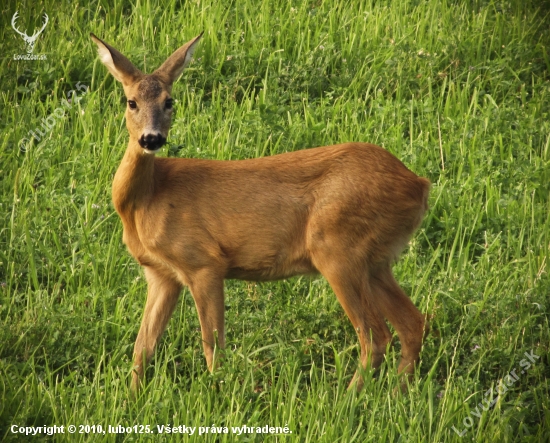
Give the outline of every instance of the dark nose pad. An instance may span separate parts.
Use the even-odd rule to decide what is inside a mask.
[[[142,148],[152,150],[156,150],[163,146],[166,142],[166,138],[159,133],[157,134],[152,134],[142,135],[138,141]]]

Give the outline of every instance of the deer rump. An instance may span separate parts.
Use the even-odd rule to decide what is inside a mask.
[[[136,229],[142,248],[134,254],[142,265],[166,267],[184,284],[189,284],[190,274],[203,267],[217,266],[221,277],[260,281],[280,279],[300,274],[319,273],[316,254],[342,254],[341,263],[349,261],[351,266],[377,266],[394,261],[420,223],[427,206],[429,182],[411,172],[394,156],[378,146],[361,143],[339,145],[311,149],[251,160],[223,161],[155,158],[155,188],[143,220],[136,217]]]

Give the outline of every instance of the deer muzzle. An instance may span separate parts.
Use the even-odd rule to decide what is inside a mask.
[[[148,150],[154,151],[160,149],[166,142],[166,138],[159,133],[155,134],[144,134],[140,137],[138,141],[141,147]]]

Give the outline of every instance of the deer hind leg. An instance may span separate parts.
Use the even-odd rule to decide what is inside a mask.
[[[202,342],[207,365],[210,372],[214,370],[219,362],[217,352],[225,348],[224,313],[224,301],[223,278],[219,276],[216,272],[203,269],[195,274],[191,279],[190,289],[195,302],[201,326]]]
[[[139,385],[144,372],[144,368],[151,358],[154,352],[155,347],[160,337],[164,331],[177,303],[182,286],[176,279],[156,269],[149,267],[144,268],[146,278],[148,283],[148,293],[143,317],[139,332],[134,347],[134,370],[132,376],[132,381],[131,388],[134,393],[139,389]]]
[[[402,348],[401,360],[397,371],[409,378],[414,371],[421,350],[425,329],[428,325],[425,317],[416,307],[400,287],[394,278],[389,264],[381,267],[376,273],[372,273],[371,281],[378,305],[380,310],[387,319],[395,328],[399,337]]]
[[[335,294],[354,327],[359,339],[361,354],[360,360],[363,369],[371,368],[375,369],[379,367],[383,360],[387,345],[391,340],[391,334],[382,314],[374,300],[369,280],[369,274],[362,269],[356,269],[352,266],[348,266],[344,263],[331,262],[326,264],[315,264],[330,284]],[[359,369],[350,383],[349,388],[355,387],[359,391],[363,385],[363,378]],[[334,258],[339,256],[335,253]]]

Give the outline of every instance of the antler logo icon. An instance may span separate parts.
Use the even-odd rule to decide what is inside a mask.
[[[26,31],[22,32],[18,30],[15,23],[18,17],[18,11],[16,11],[12,18],[11,23],[12,27],[17,33],[21,35],[26,44],[26,50],[29,55],[33,52],[35,43],[38,37],[43,31],[48,23],[49,19],[48,15],[44,12],[44,23],[41,29],[34,32],[32,36],[27,36]]]

